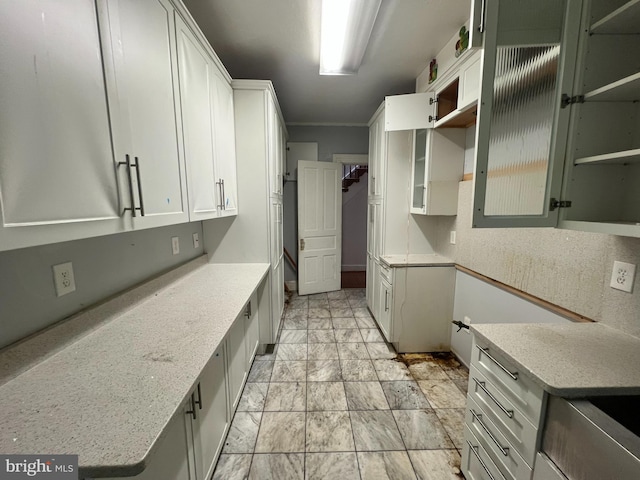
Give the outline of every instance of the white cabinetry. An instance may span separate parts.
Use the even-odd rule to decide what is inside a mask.
[[[126,172],[127,182],[124,209],[132,212],[134,228],[166,225],[188,221],[186,185],[180,131],[180,117],[174,106],[178,103],[178,73],[174,55],[175,45],[174,10],[169,0],[118,0],[100,2],[100,23],[103,36],[103,49],[113,140],[118,169]]]
[[[543,407],[545,402],[544,391],[526,376],[517,371],[509,361],[474,338],[470,374],[465,427],[465,443],[462,456],[463,472],[467,478],[491,478],[491,474],[510,480],[530,480],[540,438]]]
[[[245,336],[245,323],[241,317],[234,324],[229,331],[227,337],[228,359],[228,368],[229,376],[228,380],[229,390],[229,404],[234,411],[239,401],[239,400],[244,383],[246,379],[247,371],[246,343]]]
[[[638,122],[640,118],[638,78],[640,66],[626,55],[639,46],[637,16],[640,9],[637,1],[577,0],[534,2],[521,0],[512,2],[487,1],[487,45],[485,49],[481,109],[479,119],[477,165],[473,224],[479,227],[548,226],[639,237],[640,205],[637,185],[640,178]],[[516,155],[506,155],[510,138],[520,138],[522,146]],[[530,88],[532,78],[545,78],[535,89]],[[509,65],[507,58],[520,58],[516,63]],[[503,103],[507,93],[512,101]]]

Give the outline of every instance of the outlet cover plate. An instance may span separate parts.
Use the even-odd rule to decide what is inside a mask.
[[[632,291],[634,282],[636,265],[618,261],[614,261],[610,285],[612,288],[631,293]]]
[[[456,231],[450,231],[450,244],[456,244]]]
[[[55,265],[53,267],[54,283],[56,291],[56,296],[60,297],[75,291],[76,287],[72,264],[71,262]]]
[[[193,246],[195,249],[199,248],[200,244],[199,238],[199,234],[196,232],[197,233],[193,233]]]
[[[172,251],[173,255],[176,255],[180,253],[179,238],[180,237],[173,237],[171,238],[172,244]]]

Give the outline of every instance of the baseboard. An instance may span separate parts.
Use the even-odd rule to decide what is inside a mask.
[[[297,292],[297,281],[295,280],[291,280],[293,281],[285,281],[286,286],[292,291]]]
[[[341,271],[345,272],[358,271],[366,271],[366,265],[362,264],[364,265],[342,265],[341,267]]]

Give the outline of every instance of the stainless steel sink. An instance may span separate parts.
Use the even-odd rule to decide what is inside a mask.
[[[640,404],[640,396],[592,397],[588,399],[568,400],[550,396],[542,443],[542,449],[547,455],[570,480],[640,479],[640,415],[638,411]]]

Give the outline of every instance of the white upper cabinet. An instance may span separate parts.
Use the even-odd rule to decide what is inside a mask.
[[[158,226],[188,221],[186,186],[179,127],[180,121],[175,108],[178,102],[177,67],[175,60],[175,34],[172,4],[167,0],[100,0],[99,8],[110,110],[115,153],[119,168],[127,173],[129,195],[125,195],[125,208],[133,208],[134,228]]]
[[[94,3],[86,0],[71,0],[63,2],[25,1],[0,1],[0,149],[0,201],[2,209],[2,225],[0,229],[0,250],[16,248],[120,231],[125,228],[122,219],[117,174],[112,151],[99,37]]]

